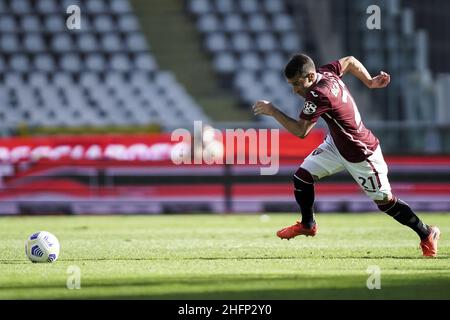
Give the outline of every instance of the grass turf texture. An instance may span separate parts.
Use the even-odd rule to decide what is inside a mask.
[[[0,219],[0,299],[125,299],[320,299],[450,299],[450,214],[420,214],[426,223],[438,225],[442,231],[438,258],[422,258],[417,234],[383,214],[360,214],[318,215],[319,233],[315,238],[298,237],[289,241],[279,239],[274,235],[278,229],[295,222],[296,215],[269,215],[269,219],[258,215],[189,215],[151,216],[44,217],[5,217]],[[40,229],[54,233],[60,239],[61,251],[58,261],[52,264],[33,264],[24,255],[24,243],[27,236]],[[68,267],[75,265],[81,269],[81,290],[68,290],[66,286]],[[373,265],[379,266],[381,271],[381,290],[370,290],[365,286],[369,275],[367,268]]]

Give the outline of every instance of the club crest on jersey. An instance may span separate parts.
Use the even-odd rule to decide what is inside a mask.
[[[312,114],[316,111],[317,107],[313,102],[309,101],[305,101],[304,107],[303,109],[303,113],[308,115]]]

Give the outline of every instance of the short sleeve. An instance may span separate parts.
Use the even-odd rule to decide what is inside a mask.
[[[330,72],[336,75],[340,78],[343,76],[342,72],[342,68],[340,62],[337,60],[336,60],[322,66],[317,70],[322,73],[325,72]]]
[[[304,106],[300,114],[300,118],[311,121],[315,123],[321,115],[331,110],[329,101],[326,97],[319,93],[314,91],[310,91],[306,96]]]

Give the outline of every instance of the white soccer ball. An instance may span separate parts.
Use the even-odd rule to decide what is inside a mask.
[[[60,245],[58,239],[54,235],[49,232],[45,231],[41,231],[32,234],[27,240],[25,246],[25,251],[28,258],[33,262],[55,262],[58,258],[60,249]]]

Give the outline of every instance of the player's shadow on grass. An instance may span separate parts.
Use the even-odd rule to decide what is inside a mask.
[[[211,278],[190,278],[144,279],[140,280],[135,278],[125,279],[96,279],[95,282],[81,281],[81,290],[69,290],[65,288],[65,283],[46,283],[5,286],[0,286],[0,293],[3,297],[8,291],[28,292],[30,290],[53,290],[54,299],[145,299],[168,300],[208,300],[239,299],[278,300],[323,299],[450,299],[450,279],[446,278],[417,274],[417,277],[397,275],[382,276],[380,289],[369,290],[366,286],[366,275],[312,276],[308,275],[300,276],[283,276],[263,279],[250,275],[243,274],[236,278],[228,275]]]

